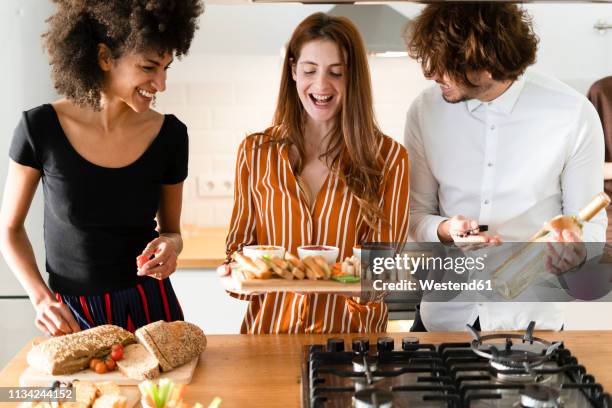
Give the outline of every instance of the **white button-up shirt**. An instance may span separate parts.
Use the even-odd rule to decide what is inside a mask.
[[[410,154],[411,196],[410,233],[417,242],[438,242],[437,229],[441,222],[455,215],[463,215],[489,227],[489,235],[500,235],[504,241],[525,241],[548,220],[559,214],[575,214],[603,188],[604,141],[602,128],[597,112],[586,98],[562,82],[529,70],[494,101],[488,102],[473,100],[452,104],[445,101],[438,86],[427,89],[414,101],[407,115],[405,141]],[[555,303],[473,303],[436,303],[422,302],[420,315],[427,330],[462,330],[479,316],[482,330],[525,329],[530,320],[535,320],[539,329],[560,329],[563,323],[563,306]],[[605,241],[606,215],[603,211],[583,227],[583,239],[587,242]]]

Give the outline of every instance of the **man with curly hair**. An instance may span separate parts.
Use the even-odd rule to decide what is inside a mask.
[[[525,241],[547,221],[559,214],[575,214],[603,188],[603,135],[598,115],[585,97],[559,81],[526,69],[535,62],[538,40],[533,31],[530,16],[517,5],[508,3],[439,3],[427,5],[405,34],[409,54],[420,63],[426,77],[438,84],[426,90],[414,101],[407,115],[405,138],[411,161],[411,234],[416,241],[464,244],[496,244],[502,241]],[[478,324],[484,330],[525,329],[531,320],[535,320],[539,329],[560,329],[563,324],[563,308],[557,303],[422,303],[412,330],[464,330],[466,324]],[[560,242],[605,242],[606,219],[603,212],[584,225],[582,236],[568,230],[553,230],[549,239]],[[558,273],[582,262],[587,255],[583,244],[563,247],[572,250],[559,254],[553,251],[548,252],[547,266],[551,272]],[[488,225],[488,232],[480,231],[478,225]]]
[[[183,182],[187,175],[188,136],[185,125],[172,115],[163,115],[151,109],[156,93],[165,91],[167,70],[174,57],[181,57],[188,52],[203,6],[200,0],[121,0],[105,1],[83,0],[57,0],[57,11],[48,21],[49,27],[44,40],[50,61],[55,88],[64,98],[26,111],[17,126],[10,149],[10,161],[0,220],[1,249],[9,265],[27,292],[36,310],[36,326],[49,335],[61,335],[103,324],[115,324],[131,330],[157,320],[181,320],[183,315],[168,276],[175,271],[177,258],[183,246],[179,227]],[[44,235],[49,288],[45,283],[37,266],[24,225],[32,198],[41,179],[44,192]]]

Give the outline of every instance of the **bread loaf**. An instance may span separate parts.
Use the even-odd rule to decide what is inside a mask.
[[[88,367],[91,359],[110,352],[111,346],[119,343],[126,345],[136,342],[134,335],[128,331],[113,325],[104,325],[67,335],[52,338],[33,347],[27,355],[27,361],[29,365],[48,374],[54,375],[75,373]]]
[[[206,346],[206,338],[202,330],[194,324],[182,321],[168,322],[162,321],[158,321],[142,327],[135,332],[139,342],[145,346],[148,351],[156,357],[163,371],[169,371],[192,360],[200,355],[204,350]]]
[[[123,359],[117,361],[116,363],[119,369],[123,374],[132,379],[141,380],[153,379],[159,377],[159,361],[141,344],[133,344],[125,347],[124,352]]]

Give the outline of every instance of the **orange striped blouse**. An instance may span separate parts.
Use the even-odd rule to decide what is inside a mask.
[[[330,245],[339,247],[339,260],[351,255],[353,246],[365,242],[404,242],[408,233],[409,166],[407,149],[387,136],[382,139],[381,153],[385,163],[380,203],[388,223],[379,222],[378,231],[373,230],[363,220],[355,197],[335,173],[331,171],[316,197],[312,212],[292,170],[286,144],[269,143],[269,136],[256,134],[247,137],[239,147],[236,166],[234,208],[226,244],[228,260],[231,254],[246,245],[254,244],[283,246],[293,254],[297,254],[297,247],[304,245]],[[241,295],[230,293],[233,297],[250,301],[241,329],[241,333],[308,333],[375,332],[385,331],[388,317],[386,305],[381,302],[359,303],[349,297],[333,294],[303,294],[281,292],[256,295]]]

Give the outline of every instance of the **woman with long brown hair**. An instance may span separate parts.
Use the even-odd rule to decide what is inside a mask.
[[[408,231],[408,199],[409,191],[408,154],[404,147],[381,133],[374,118],[369,69],[363,41],[355,27],[348,19],[317,13],[306,18],[294,31],[287,48],[273,126],[263,132],[250,135],[240,145],[236,162],[235,202],[227,244],[228,263],[232,253],[252,244],[284,246],[292,254],[301,245],[330,245],[339,247],[339,258],[350,256],[354,245],[364,242],[384,242],[405,241]],[[362,302],[345,296],[333,294],[301,294],[284,292],[235,297],[250,301],[241,333],[316,333],[385,331],[387,322],[387,309],[383,302]]]

